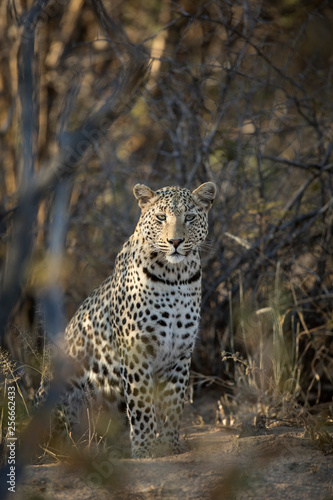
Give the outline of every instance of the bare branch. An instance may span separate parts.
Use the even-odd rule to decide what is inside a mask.
[[[31,252],[33,229],[40,200],[56,187],[60,183],[75,173],[84,155],[92,150],[93,146],[98,144],[105,135],[111,124],[123,113],[128,112],[135,103],[138,95],[138,91],[143,85],[149,66],[146,52],[139,47],[130,44],[128,50],[129,60],[123,72],[123,77],[116,87],[111,97],[74,132],[68,133],[56,158],[51,161],[50,165],[45,165],[21,191],[13,220],[13,230],[7,253],[6,267],[0,301],[0,312],[1,336],[8,321],[13,306],[18,298],[25,268]],[[27,28],[32,37],[36,21],[41,11],[42,4],[33,9],[34,17],[28,16],[29,24]],[[29,158],[32,158],[32,130],[27,130],[27,143],[30,148]],[[31,98],[31,87],[26,99]],[[31,109],[31,104],[27,104],[27,109]],[[25,80],[23,74],[21,80]],[[30,75],[30,66],[28,70]]]

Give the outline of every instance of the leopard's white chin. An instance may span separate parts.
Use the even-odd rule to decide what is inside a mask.
[[[179,263],[185,259],[185,256],[178,253],[177,253],[170,255],[166,256],[166,260],[171,263],[174,264],[175,264]]]

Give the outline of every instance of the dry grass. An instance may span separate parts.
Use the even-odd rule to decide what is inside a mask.
[[[1,279],[0,320],[2,343],[2,395],[11,381],[16,387],[21,428],[30,421],[32,397],[47,363],[44,331],[54,339],[85,297],[112,271],[116,254],[133,229],[137,218],[136,205],[131,193],[136,182],[149,183],[153,189],[170,183],[191,187],[212,179],[220,190],[211,214],[211,240],[203,252],[203,305],[201,337],[193,362],[193,377],[199,387],[217,383],[221,392],[220,419],[229,423],[258,420],[302,423],[313,440],[326,451],[332,447],[328,426],[332,418],[333,354],[332,155],[332,44],[333,9],[326,1],[295,2],[235,1],[166,2],[163,6],[154,1],[138,12],[135,0],[112,5],[112,19],[108,18],[101,2],[56,2],[57,9],[45,9],[37,24],[28,24],[32,2],[10,2],[8,14],[4,15],[5,3],[0,6],[0,133],[3,144],[0,153],[0,245]],[[80,162],[65,176],[52,177],[53,186],[28,203],[21,197],[27,186],[36,190],[65,147],[105,103],[118,91],[134,50],[141,50],[139,44],[152,53],[153,65],[145,88],[140,80],[141,98],[123,115],[101,136],[89,142],[90,155],[79,154]],[[105,430],[100,431],[89,413],[89,434],[71,447],[103,448]],[[6,398],[1,405],[2,439],[6,437]],[[62,454],[48,446],[43,454],[63,461]]]

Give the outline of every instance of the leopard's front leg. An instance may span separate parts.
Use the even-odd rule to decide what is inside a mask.
[[[186,390],[189,382],[190,362],[190,357],[185,357],[173,365],[172,369],[164,373],[160,376],[156,386],[156,399],[158,410],[159,435],[158,439],[160,454],[180,453],[183,449],[179,441],[179,431],[184,407]]]
[[[130,424],[130,434],[132,458],[145,458],[153,456],[156,445],[157,421],[154,400],[154,390],[153,379],[149,365],[145,356],[136,352],[128,352],[123,358],[121,368],[121,373],[128,416]]]

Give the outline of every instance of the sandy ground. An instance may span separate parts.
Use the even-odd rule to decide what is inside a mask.
[[[241,500],[250,499],[333,500],[333,454],[325,454],[320,450],[305,436],[303,429],[281,426],[268,431],[258,429],[251,432],[240,432],[240,430],[214,425],[214,411],[210,409],[211,422],[206,423],[199,416],[197,407],[189,405],[186,411],[183,428],[187,450],[180,455],[154,459],[133,460],[129,459],[115,459],[99,455],[80,465],[71,466],[58,464],[30,466],[26,468],[24,479],[18,487],[14,500],[31,500],[48,499],[52,500],[157,499],[201,499],[237,499]],[[205,404],[201,399],[199,405]]]

